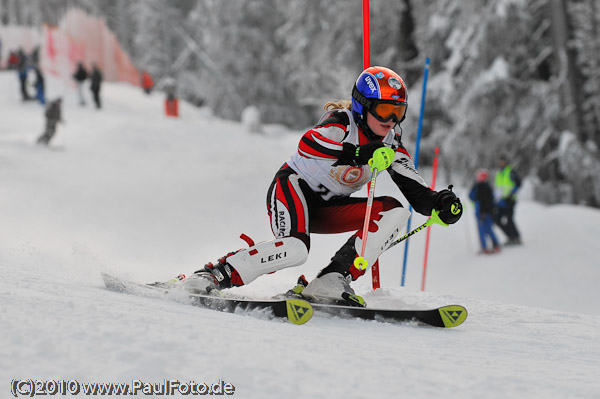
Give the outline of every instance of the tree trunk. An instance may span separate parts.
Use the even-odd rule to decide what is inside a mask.
[[[600,7],[596,4],[597,0],[589,0],[591,25],[592,46],[594,46],[594,50],[590,56],[592,57],[591,64],[591,72],[592,76],[590,78],[593,82],[593,86],[598,90],[600,90],[600,31],[598,24],[600,21]],[[600,149],[600,98],[596,98],[593,104],[593,111],[595,129],[590,133],[591,137],[589,137]]]
[[[568,48],[568,43],[570,35],[568,21],[567,11],[564,0],[549,0],[553,43],[558,66],[558,83],[561,87],[561,104],[563,113],[562,118],[563,125],[559,127],[575,133],[578,137],[581,133],[580,122],[581,109],[577,95],[578,91],[578,87],[574,56]]]

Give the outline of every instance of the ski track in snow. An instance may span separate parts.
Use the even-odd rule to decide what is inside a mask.
[[[371,306],[424,308],[455,303],[466,306],[470,316],[461,327],[438,330],[409,323],[398,325],[316,316],[303,327],[269,319],[266,315],[228,314],[189,306],[180,299],[120,294],[105,289],[99,274],[103,271],[139,282],[161,281],[180,273],[189,273],[244,243],[236,237],[244,231],[258,241],[271,238],[263,197],[276,170],[294,150],[300,133],[269,125],[263,135],[247,133],[243,125],[214,118],[208,111],[182,104],[179,120],[164,118],[160,92],[146,97],[139,88],[109,83],[103,87],[105,109],[80,108],[70,85],[48,78],[48,92],[63,95],[65,125],[59,125],[56,139],[48,149],[32,145],[43,126],[43,109],[36,103],[20,103],[15,73],[1,72],[0,77],[2,119],[0,137],[0,393],[7,398],[12,378],[77,380],[81,382],[159,382],[169,379],[212,383],[222,379],[234,385],[238,398],[442,398],[600,398],[599,275],[595,245],[600,235],[600,210],[569,205],[547,206],[523,199],[517,207],[517,219],[526,244],[489,257],[477,256],[475,221],[466,198],[467,187],[455,188],[466,204],[465,217],[453,227],[433,227],[425,293],[420,290],[425,233],[412,237],[406,287],[399,287],[403,244],[382,256],[382,289],[372,293],[368,275],[353,284]],[[253,284],[229,291],[264,299],[291,288],[300,273],[312,279],[348,236],[314,236],[308,264],[259,278]],[[377,195],[400,195],[384,175],[377,184]],[[411,225],[418,226],[426,219],[418,214]]]

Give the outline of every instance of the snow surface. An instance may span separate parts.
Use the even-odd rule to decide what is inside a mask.
[[[466,215],[458,224],[447,228],[432,227],[426,291],[420,292],[425,235],[424,231],[411,238],[406,287],[399,287],[404,244],[382,255],[382,290],[371,291],[368,276],[353,284],[371,306],[421,308],[456,303],[467,306],[470,318],[461,326],[450,330],[319,317],[302,326],[246,315],[215,312],[164,299],[121,294],[106,290],[99,274],[104,271],[139,282],[162,281],[180,273],[188,273],[230,251],[245,246],[238,236],[244,232],[258,241],[272,238],[265,207],[265,193],[276,170],[295,149],[301,132],[291,132],[279,126],[263,126],[264,134],[249,133],[242,124],[214,118],[208,110],[181,104],[181,119],[169,119],[163,115],[161,93],[145,96],[140,89],[120,84],[106,84],[103,89],[105,108],[79,107],[71,85],[48,78],[49,97],[64,95],[64,121],[49,149],[32,144],[43,129],[43,108],[38,104],[20,102],[15,72],[0,72],[0,329],[0,397],[8,397],[10,381],[15,378],[78,380],[82,382],[160,382],[167,379],[213,383],[221,379],[234,385],[237,398],[600,398],[600,298],[597,248],[600,231],[600,210],[570,205],[547,206],[524,200],[518,204],[517,219],[525,244],[492,256],[479,256],[473,211],[465,199]],[[261,277],[251,285],[230,291],[262,299],[291,288],[300,273],[312,279],[349,235],[315,236],[307,265]],[[386,176],[381,175],[376,194],[394,194],[407,204]],[[466,199],[467,186],[454,189]],[[426,220],[417,214],[413,228]]]

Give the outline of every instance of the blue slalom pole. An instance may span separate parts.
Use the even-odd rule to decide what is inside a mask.
[[[420,144],[422,128],[423,118],[425,108],[426,92],[426,88],[429,70],[430,60],[427,56],[425,61],[425,65],[423,83],[421,105],[418,127],[415,152],[414,163],[416,169],[418,169],[418,164],[420,148]],[[401,279],[401,286],[405,286],[405,282],[407,262],[408,256],[409,240],[407,239],[405,243],[405,247],[404,256]],[[411,231],[411,224],[412,216],[408,220],[407,225],[407,231]],[[409,206],[409,210],[412,214],[412,206]]]

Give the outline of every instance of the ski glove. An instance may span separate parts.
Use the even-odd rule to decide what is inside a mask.
[[[373,141],[361,146],[356,146],[350,143],[343,143],[343,148],[342,153],[334,165],[335,166],[345,165],[362,166],[368,164],[368,162],[373,156],[374,151],[385,146],[381,141]]]
[[[457,222],[461,217],[463,208],[459,198],[451,191],[451,186],[447,189],[439,191],[435,200],[435,209],[439,211],[439,217],[441,221],[447,224],[453,224]]]

